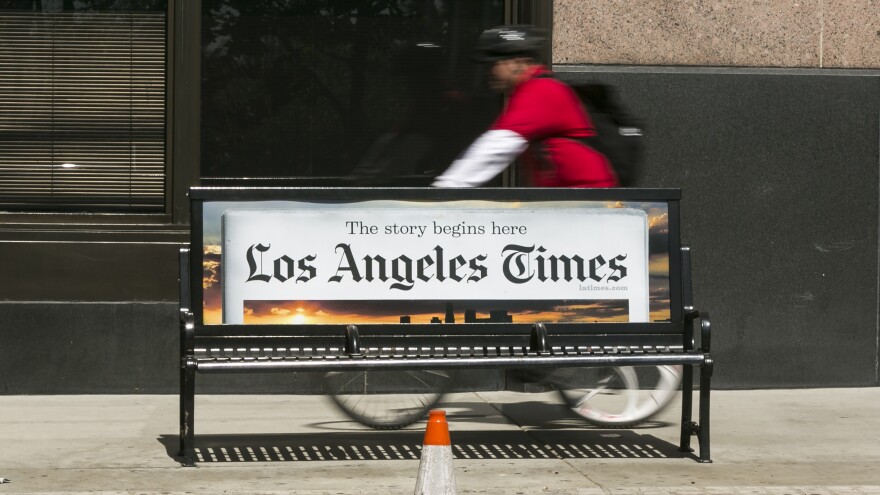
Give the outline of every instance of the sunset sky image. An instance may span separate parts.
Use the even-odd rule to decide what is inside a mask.
[[[446,316],[446,303],[436,301],[375,300],[371,301],[246,301],[244,309],[244,324],[358,324],[401,323],[401,316],[408,316],[411,323],[431,323],[435,317],[444,323]],[[603,322],[628,322],[627,300],[603,300],[596,301],[450,301],[455,323],[465,323],[465,310],[476,310],[476,319],[484,321],[490,317],[490,311],[506,311],[513,323]]]
[[[337,324],[400,323],[400,316],[409,316],[411,323],[430,323],[433,317],[445,318],[445,302],[432,300],[277,301],[262,301],[246,300],[244,306],[244,324]],[[456,322],[463,322],[465,309],[475,309],[479,318],[488,318],[490,310],[506,309],[516,322],[524,323],[547,322],[628,322],[627,300],[584,300],[478,301],[452,301]],[[227,209],[282,209],[292,203],[277,201],[256,201],[252,202],[205,202],[203,212],[203,293],[202,322],[209,325],[222,324],[221,249],[221,217]],[[634,208],[646,211],[649,231],[649,317],[651,321],[662,321],[670,319],[668,233],[668,216],[666,203],[576,202],[588,208]],[[492,205],[497,208],[496,202],[480,201],[461,201],[451,208]],[[546,202],[550,206],[572,208],[571,202]],[[515,208],[524,203],[500,203],[500,207]],[[595,297],[603,294],[589,294]]]

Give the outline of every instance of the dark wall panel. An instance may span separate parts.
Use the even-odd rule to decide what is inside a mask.
[[[0,393],[9,394],[162,393],[173,393],[177,391],[178,334],[177,303],[0,303]]]
[[[860,386],[877,384],[878,244],[878,152],[880,109],[880,74],[875,72],[769,71],[719,69],[642,69],[555,67],[561,78],[571,81],[599,81],[615,85],[632,111],[646,120],[648,149],[644,186],[682,187],[683,241],[694,249],[696,305],[712,314],[718,387]]]
[[[0,394],[26,394],[177,393],[179,385],[179,330],[177,303],[4,303],[0,307],[0,340],[5,344],[0,347]],[[212,376],[198,375],[197,380],[198,393],[287,393],[307,391],[315,382],[311,377],[286,374],[233,374]]]
[[[14,241],[0,242],[0,300],[15,301],[178,301],[178,251],[184,244],[173,242],[160,243],[138,242],[64,242],[29,240],[22,242]]]

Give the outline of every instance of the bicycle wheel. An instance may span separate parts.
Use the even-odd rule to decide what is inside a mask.
[[[664,409],[673,398],[681,382],[682,366],[656,366],[654,367],[613,367],[589,369],[567,369],[557,370],[551,377],[556,385],[565,404],[587,421],[598,426],[624,427],[636,425],[649,419]]]
[[[339,409],[352,419],[363,425],[378,429],[399,429],[416,422],[423,418],[439,401],[448,385],[448,376],[442,371],[376,371],[330,372],[324,376],[325,389]]]

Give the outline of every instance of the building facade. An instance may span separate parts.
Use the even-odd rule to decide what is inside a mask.
[[[536,23],[551,32],[546,52],[560,78],[571,81],[596,80],[613,84],[630,109],[646,122],[647,159],[644,187],[681,187],[684,242],[694,249],[696,306],[711,311],[715,325],[716,383],[723,388],[814,386],[870,386],[878,384],[878,196],[880,192],[880,3],[874,0],[845,1],[747,2],[574,0],[530,1],[332,2],[213,0],[15,0],[0,4],[0,351],[1,393],[169,393],[177,391],[177,252],[188,240],[187,188],[196,184],[340,184],[354,176],[377,185],[390,175],[407,184],[424,184],[489,123],[502,102],[484,88],[482,71],[469,60],[470,47],[481,29],[510,22]],[[310,390],[310,377],[245,377],[231,381],[245,390]],[[408,160],[394,160],[377,175],[367,159],[393,137]],[[399,139],[402,129],[416,130],[430,141]],[[224,389],[231,380],[205,378],[206,388]],[[511,173],[499,185],[515,183]]]

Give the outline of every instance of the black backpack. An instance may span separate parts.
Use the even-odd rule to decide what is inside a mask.
[[[569,85],[575,92],[586,109],[596,129],[597,135],[577,139],[606,156],[611,163],[622,187],[632,187],[638,184],[642,176],[642,168],[644,145],[643,123],[624,108],[615,94],[614,88],[608,85],[596,83],[570,83]]]

